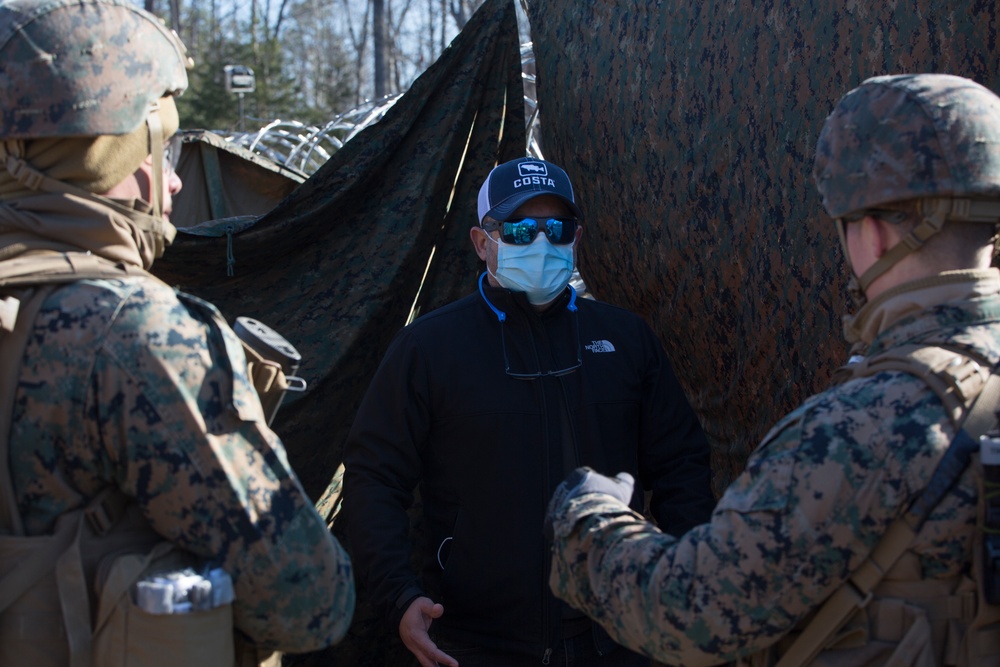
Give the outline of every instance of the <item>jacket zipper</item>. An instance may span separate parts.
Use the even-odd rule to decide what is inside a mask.
[[[542,491],[543,495],[542,502],[547,504],[549,500],[547,496],[547,481],[550,475],[550,448],[554,444],[550,442],[549,431],[550,407],[547,400],[546,382],[554,378],[541,377],[537,380],[543,414],[542,429],[543,442],[547,445],[542,448],[543,468],[543,482]],[[544,649],[542,655],[541,661],[543,665],[550,665],[553,649],[553,635],[554,631],[552,623],[555,607],[553,598],[547,594],[547,582],[543,581],[542,637]],[[537,367],[541,373],[542,366],[534,330],[537,326],[539,330],[538,335],[543,340],[547,340],[547,333],[542,323],[537,324],[529,320],[530,338],[534,357]],[[547,544],[543,544],[543,552],[540,556],[544,559],[551,557]]]
[[[559,406],[560,416],[566,416],[560,423],[560,435],[563,439],[568,436],[572,441],[573,469],[580,464],[580,458],[575,426],[571,417],[570,404],[563,377],[539,378],[542,399],[544,439],[547,444],[544,457],[544,479],[548,480],[550,472],[550,463],[549,447],[558,446],[561,452],[564,448],[562,442],[552,443],[549,437],[549,422],[551,411],[547,401],[546,381],[555,381],[557,385],[556,393],[562,399]],[[543,582],[543,600],[547,601],[543,610],[543,643],[545,647],[541,661],[543,665],[550,665],[553,652],[553,618],[558,608],[555,598],[548,594],[547,582]],[[539,352],[534,334],[530,338],[536,363],[540,373],[542,368]],[[551,342],[544,324],[539,323],[541,338],[546,341],[551,358]],[[543,502],[547,505],[549,498],[543,489]],[[550,558],[551,554],[546,550],[542,558]],[[563,426],[568,427],[569,434],[562,433]],[[535,325],[529,322],[529,328],[533,329]]]
[[[555,607],[554,603],[546,588],[547,582],[543,581],[542,599],[544,603],[542,611],[543,631],[543,642],[544,650],[542,656],[542,665],[549,665],[551,660],[554,630],[552,623]],[[550,474],[550,448],[552,444],[549,440],[549,428],[550,410],[546,398],[546,388],[544,384],[547,378],[540,378],[539,390],[542,397],[544,440],[547,445],[543,450],[543,479],[547,481],[542,485],[542,495],[547,496],[547,484]],[[541,555],[543,559],[552,558],[548,544],[543,543],[543,551]],[[548,497],[542,497],[543,503],[548,503]]]

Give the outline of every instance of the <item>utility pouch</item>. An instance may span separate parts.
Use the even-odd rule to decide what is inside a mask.
[[[271,328],[257,320],[247,317],[237,317],[233,329],[242,343],[247,358],[248,374],[260,398],[268,426],[272,423],[275,416],[287,391],[298,392],[305,391],[307,385],[303,379],[295,375],[301,362],[301,355],[287,340]]]
[[[170,542],[161,542],[147,553],[110,554],[100,564],[95,585],[100,595],[93,639],[94,664],[103,667],[164,667],[182,665],[189,667],[214,667],[235,665],[235,660],[231,603],[204,610],[157,614],[149,613],[137,606],[135,594],[136,584],[141,578],[157,572],[180,570],[190,565],[193,557],[177,549]]]

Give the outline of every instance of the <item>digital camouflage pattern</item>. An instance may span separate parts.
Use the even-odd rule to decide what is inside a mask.
[[[107,485],[115,485],[135,500],[156,532],[180,547],[224,568],[234,579],[234,625],[260,646],[288,651],[306,651],[328,645],[345,635],[355,606],[352,570],[348,555],[332,537],[290,468],[281,441],[266,427],[264,415],[247,376],[245,359],[237,337],[210,304],[178,293],[152,277],[76,282],[50,294],[36,319],[18,378],[10,442],[11,478],[27,535],[50,533],[58,516],[84,506]]]
[[[961,77],[935,74],[873,77],[840,100],[826,121],[817,141],[813,175],[827,214],[834,217],[909,199],[956,196],[994,198],[1000,196],[1000,98],[979,84]]]
[[[1000,4],[975,0],[886,2],[727,0],[636,2],[581,2],[574,0],[527,0],[537,72],[537,93],[544,157],[563,166],[573,179],[587,229],[579,254],[581,272],[594,296],[645,315],[660,336],[711,443],[715,490],[720,493],[743,469],[750,453],[773,423],[825,385],[849,352],[841,334],[841,317],[852,308],[835,226],[823,213],[811,177],[817,135],[838,98],[872,76],[908,72],[944,72],[967,77],[994,91],[1000,90],[1000,59],[995,57]]]
[[[710,521],[677,540],[662,533],[607,494],[580,496],[554,511],[555,547],[550,583],[556,595],[600,621],[616,640],[667,663],[690,666],[722,663],[774,644],[838,587],[872,549],[903,506],[922,490],[955,432],[941,402],[920,378],[899,372],[886,372],[849,381],[812,397],[777,423],[748,461],[747,468],[724,493]],[[1000,274],[994,269],[965,272],[931,287],[915,286],[882,303],[880,314],[892,321],[871,344],[872,354],[910,343],[945,344],[980,353],[995,365],[1000,359]],[[891,569],[887,579],[897,586],[918,578],[952,582],[970,568],[970,552],[976,525],[976,487],[971,468],[931,515],[909,552],[916,564]],[[934,304],[944,288],[952,298],[904,316],[908,303]],[[948,642],[960,641],[960,626],[954,621]]]
[[[180,95],[188,86],[186,69],[190,62],[181,40],[157,18],[127,0],[0,0],[0,89],[5,97],[0,107],[0,140],[72,136],[120,135],[132,131],[145,121],[150,104],[166,94]]]
[[[49,535],[60,516],[84,507],[109,486],[117,487],[138,507],[155,532],[181,549],[225,570],[234,580],[233,622],[241,644],[247,638],[259,648],[302,653],[328,646],[346,635],[356,602],[350,557],[331,534],[291,468],[281,441],[268,427],[259,400],[248,378],[243,350],[233,331],[212,305],[180,293],[149,275],[116,279],[82,280],[58,288],[46,298],[33,324],[21,365],[3,369],[14,388],[9,444],[10,484],[27,537]],[[187,85],[183,47],[159,20],[127,3],[110,0],[0,2],[0,140],[126,133],[140,127],[153,103],[166,93],[179,94]],[[78,190],[70,195],[53,186],[45,193],[0,201],[0,258],[5,260],[29,251],[79,250],[132,267],[148,267],[170,224],[139,209]]]

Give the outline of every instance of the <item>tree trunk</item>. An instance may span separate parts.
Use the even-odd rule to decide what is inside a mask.
[[[385,0],[372,0],[373,41],[374,53],[374,94],[376,99],[380,99],[388,94],[389,82],[389,73],[387,65],[388,29],[388,23],[385,8]]]
[[[170,26],[178,35],[182,34],[181,29],[181,23],[180,0],[169,0],[170,20]],[[154,0],[147,0],[147,2],[151,2]]]

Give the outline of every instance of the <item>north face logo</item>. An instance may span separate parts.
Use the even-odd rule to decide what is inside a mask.
[[[519,173],[522,177],[536,175],[547,176],[547,166],[543,163],[527,162],[517,164]]]
[[[599,341],[592,341],[592,343],[583,347],[588,350],[594,353],[600,353],[615,352],[615,348],[613,344],[606,340],[601,340]]]

